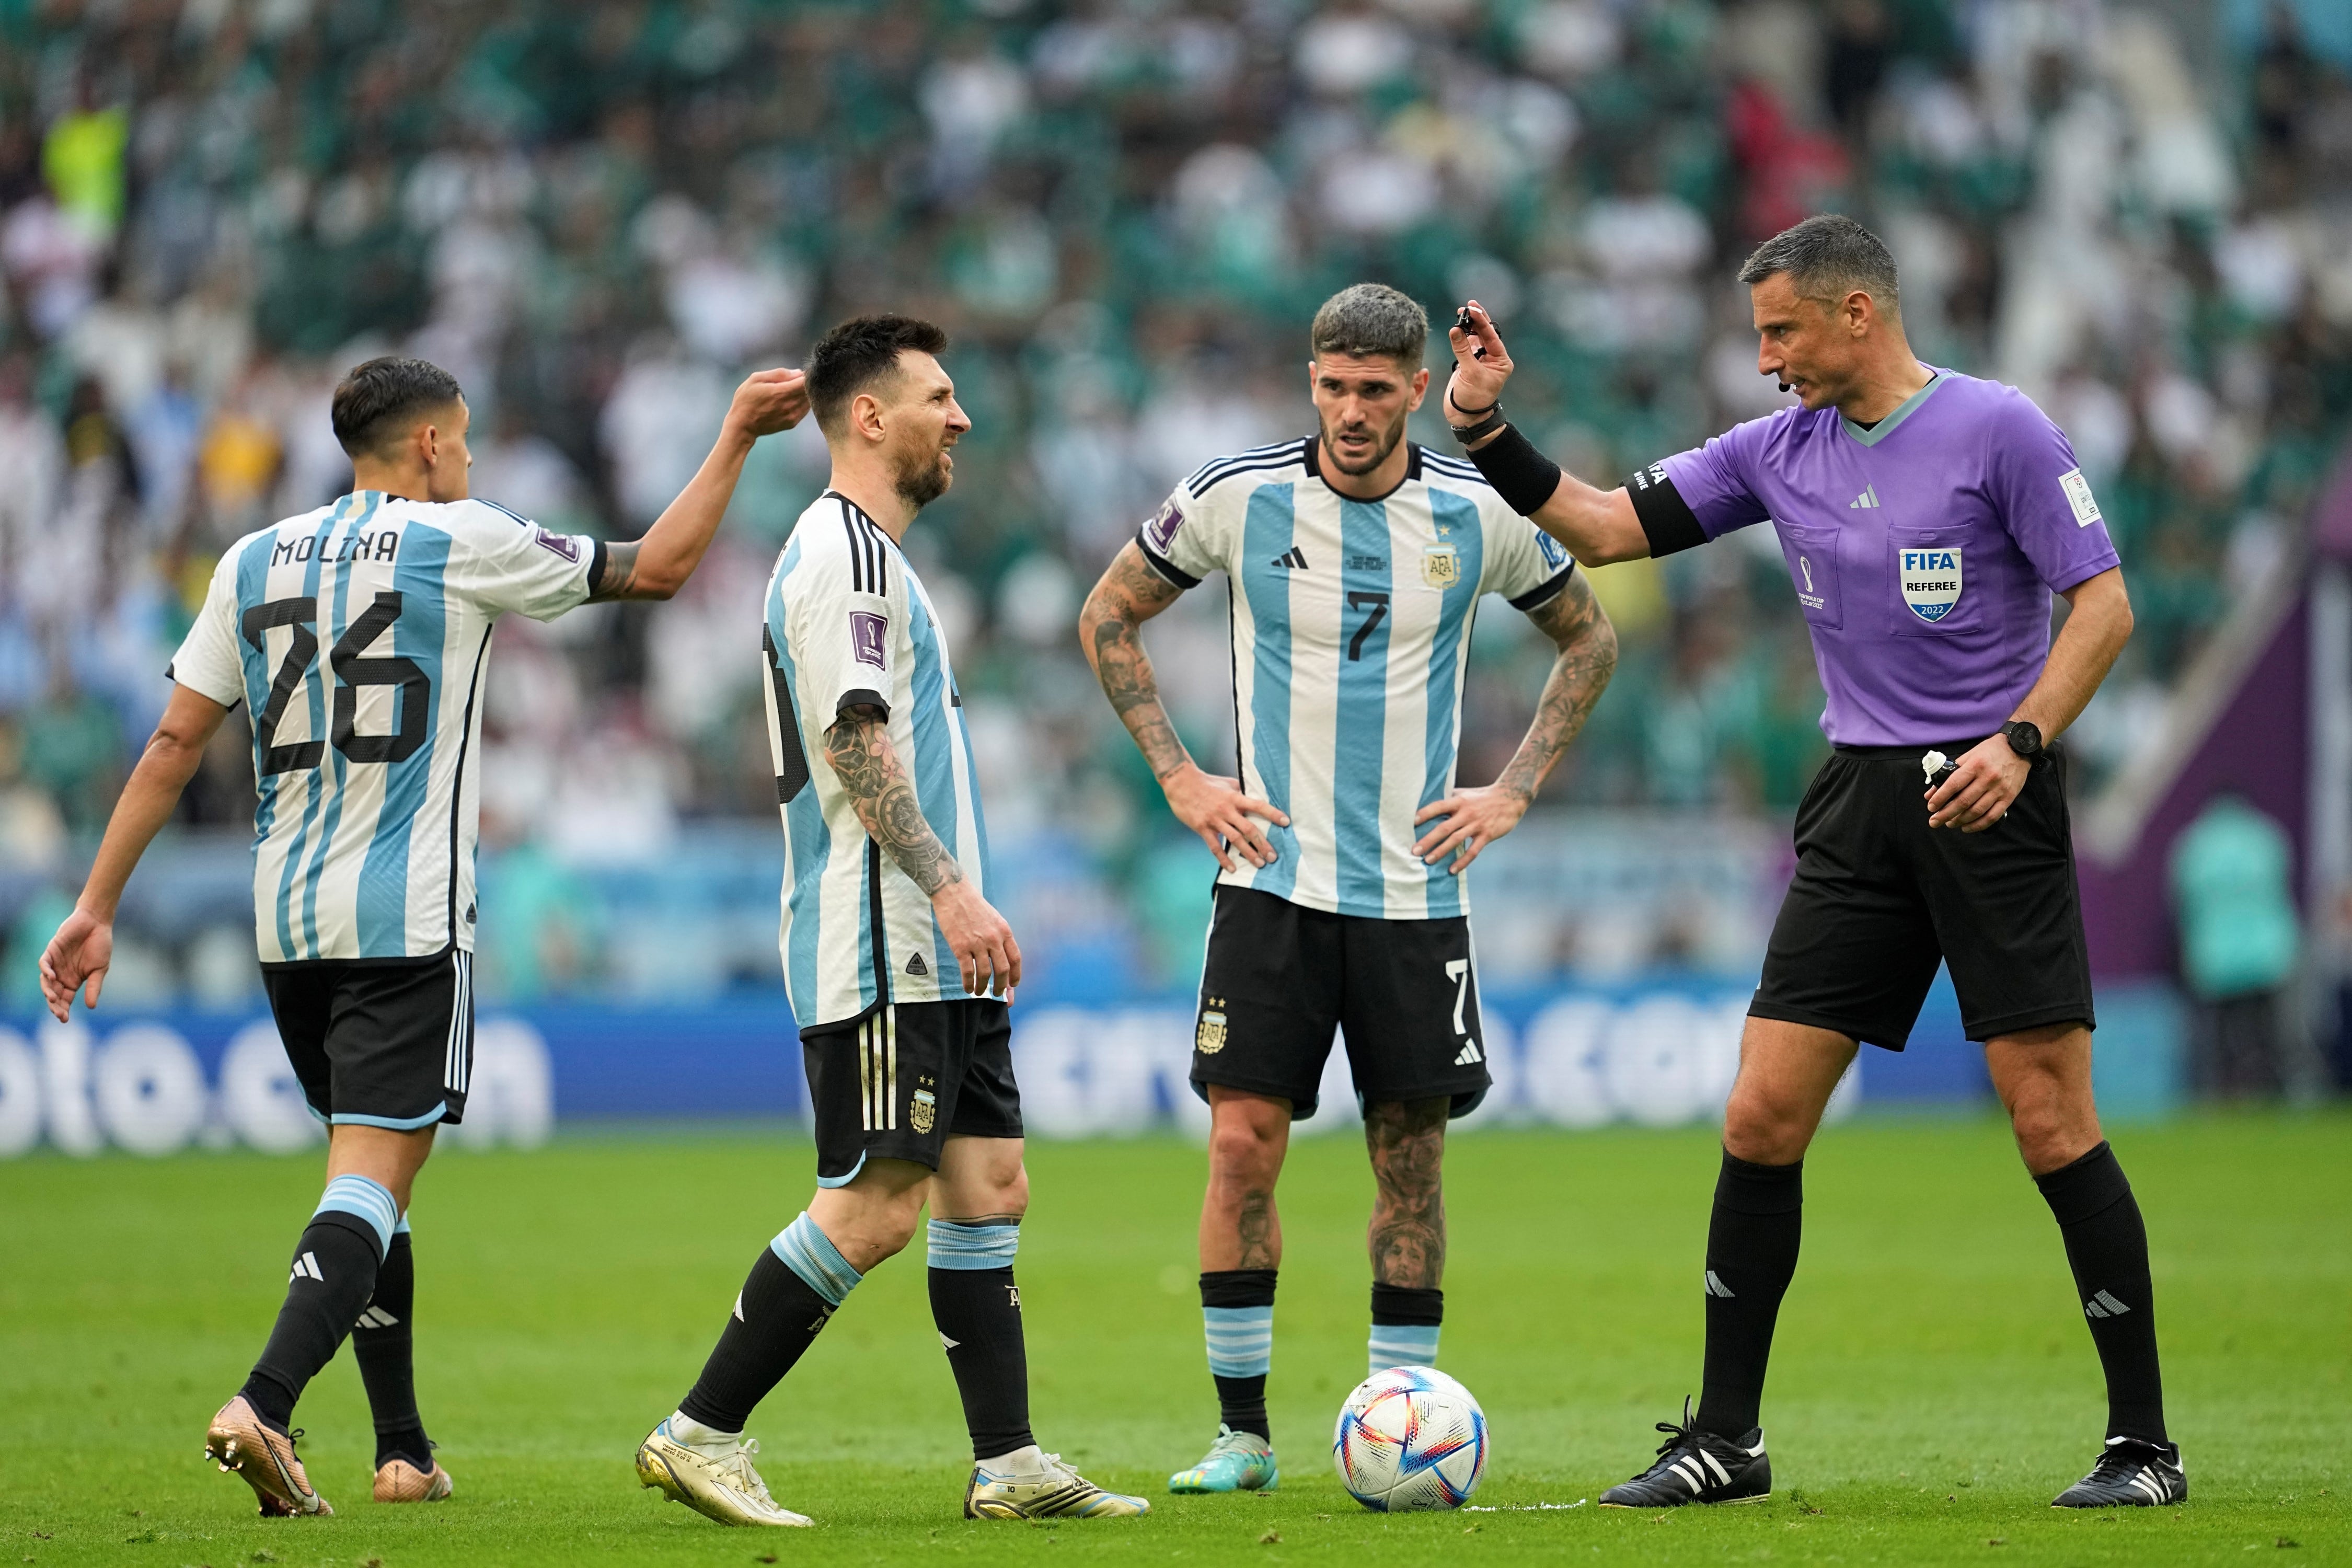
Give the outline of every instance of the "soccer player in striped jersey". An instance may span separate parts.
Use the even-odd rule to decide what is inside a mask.
[[[410,1321],[415,1279],[406,1209],[438,1124],[463,1119],[470,1068],[481,693],[493,625],[509,611],[546,620],[589,600],[668,598],[702,560],[756,438],[795,424],[808,405],[801,371],[764,371],[738,387],[711,454],[641,541],[614,544],[551,531],[468,494],[467,406],[457,380],[423,360],[383,357],[355,367],[334,392],[331,421],[355,470],[351,495],[242,538],[220,559],[202,608],[173,662],[167,710],[121,796],[79,901],[40,960],[46,1000],[62,1022],[79,992],[95,1007],[111,956],[113,918],[129,878],[232,708],[248,705],[257,789],[255,889],[257,942],[276,1025],[311,1110],[329,1128],[327,1191],[296,1245],[286,1300],[253,1373],[209,1426],[206,1453],[252,1485],[265,1516],[331,1512],[298,1460],[289,1421],[301,1391],[351,1333],[377,1428],[377,1501],[433,1501],[451,1494],[415,1406]]]
[[[1397,289],[1360,283],[1329,299],[1312,322],[1309,378],[1319,433],[1210,463],[1180,486],[1094,588],[1081,617],[1081,644],[1181,822],[1202,837],[1221,865],[1196,1023],[1192,1081],[1211,1105],[1210,1176],[1200,1231],[1202,1302],[1222,1430],[1203,1461],[1171,1478],[1174,1492],[1259,1489],[1277,1479],[1265,1401],[1281,1236],[1274,1195],[1293,1120],[1313,1115],[1335,1027],[1343,1030],[1378,1189],[1371,1221],[1371,1371],[1435,1361],[1445,1239],[1440,1182],[1445,1121],[1475,1106],[1488,1087],[1462,872],[1493,840],[1512,829],[1598,700],[1615,665],[1615,634],[1564,550],[1506,507],[1466,462],[1423,451],[1402,437],[1427,388],[1425,315]],[[1228,576],[1241,778],[1208,776],[1190,757],[1161,706],[1139,627],[1214,570]],[[1559,651],[1525,740],[1494,784],[1459,787],[1454,779],[1465,662],[1475,604],[1499,593],[1553,640]]]
[[[988,847],[961,699],[937,610],[899,544],[919,511],[951,485],[954,445],[971,426],[938,359],[948,339],[934,324],[893,315],[844,321],[815,345],[808,366],[812,402],[833,458],[829,489],[800,516],[770,581],[765,615],[772,750],[787,853],[781,951],[809,1080],[817,1153],[817,1187],[805,1210],[760,1251],[698,1380],[637,1451],[640,1481],[724,1524],[806,1526],[809,1519],[778,1505],[751,1462],[759,1445],[743,1435],[752,1409],[781,1382],[862,1278],[906,1247],[926,1205],[929,1300],[959,1388],[975,1458],[962,1506],[965,1518],[1098,1518],[1148,1513],[1145,1500],[1103,1491],[1037,1446],[1030,1428],[1025,1343],[1013,1263],[1028,1192],[1007,1005],[1022,972],[1013,931],[986,899]]]

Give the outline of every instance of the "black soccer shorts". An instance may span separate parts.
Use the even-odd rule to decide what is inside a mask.
[[[1290,1101],[1297,1121],[1313,1116],[1335,1027],[1344,1032],[1354,1087],[1366,1102],[1403,1102],[1447,1096],[1454,1117],[1475,1109],[1490,1087],[1466,917],[1397,921],[1307,909],[1265,891],[1218,884],[1198,1010],[1191,1079],[1204,1100],[1212,1083]]]
[[[333,1125],[355,1124],[404,1131],[463,1120],[473,1058],[472,952],[455,949],[422,959],[315,960],[263,965],[264,983],[281,1040],[312,1112]]]
[[[1940,963],[1950,967],[1967,1037],[1977,1042],[2059,1022],[2096,1026],[2061,760],[2055,755],[2033,769],[2004,818],[1980,834],[1929,827],[1920,748],[1837,748],[1806,792],[1796,816],[1797,870],[1773,929],[1750,1016],[1822,1027],[1889,1050],[1902,1050]],[[1973,743],[1961,741],[1937,748],[1957,758]]]
[[[822,1187],[838,1187],[853,1179],[869,1157],[910,1161],[937,1171],[943,1144],[950,1136],[1021,1138],[1024,1128],[1011,1056],[1009,1009],[1002,1000],[967,998],[875,1007],[855,1019],[802,1031]]]

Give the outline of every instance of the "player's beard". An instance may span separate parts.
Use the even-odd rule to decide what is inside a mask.
[[[1372,455],[1360,463],[1350,464],[1340,457],[1336,438],[1339,432],[1328,423],[1322,426],[1322,444],[1324,452],[1340,472],[1353,477],[1372,472],[1390,458],[1403,437],[1409,414],[1402,413],[1385,431],[1378,433]]]
[[[894,488],[901,499],[919,510],[945,493],[952,484],[952,472],[946,447],[942,446],[924,454],[902,458],[896,468]]]

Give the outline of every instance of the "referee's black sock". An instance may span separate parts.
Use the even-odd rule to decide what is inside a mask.
[[[404,1219],[402,1228],[396,1229],[379,1271],[373,1293],[352,1329],[352,1344],[365,1386],[376,1436],[375,1466],[379,1468],[397,1456],[427,1474],[434,1467],[430,1445],[416,1407],[414,1383],[412,1317],[415,1288],[411,1235]]]
[[[1204,1271],[1199,1276],[1209,1361],[1219,1398],[1221,1424],[1234,1431],[1271,1438],[1265,1393],[1270,1369],[1273,1309],[1278,1275],[1275,1268]]]
[[[753,1409],[808,1350],[835,1310],[862,1279],[804,1212],[760,1253],[697,1383],[681,1402],[679,1414],[718,1434],[740,1435]]]
[[[288,1427],[295,1405],[307,1385],[332,1357],[375,1289],[386,1238],[398,1215],[386,1190],[369,1182],[389,1209],[380,1231],[373,1218],[341,1208],[320,1207],[303,1232],[293,1255],[287,1295],[266,1347],[240,1392],[265,1423],[281,1431]],[[365,1179],[345,1176],[330,1184],[329,1202],[338,1198],[336,1188]]]
[[[2147,1243],[2143,1218],[2126,1178],[2105,1141],[2074,1163],[2034,1179],[2061,1228],[2070,1265],[2106,1379],[2110,1408],[2107,1436],[2134,1437],[2160,1445],[2167,1441]]]
[[[1035,1443],[1031,1430],[1023,1316],[1013,1266],[1019,1237],[1017,1223],[968,1223],[933,1218],[928,1227],[929,1293],[935,1322],[957,1382],[976,1461],[1001,1459]]]
[[[1696,1422],[1701,1428],[1727,1438],[1739,1439],[1759,1425],[1760,1401],[1779,1307],[1794,1271],[1799,1253],[1801,1224],[1801,1161],[1782,1166],[1748,1163],[1725,1151],[1715,1197],[1706,1258],[1706,1347],[1702,1390]]]

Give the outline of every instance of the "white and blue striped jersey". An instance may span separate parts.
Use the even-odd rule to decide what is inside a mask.
[[[218,562],[202,608],[167,671],[173,680],[228,707],[246,702],[251,716],[257,786],[255,897],[257,946],[264,963],[425,956],[474,944],[482,678],[494,621],[509,610],[548,620],[587,598],[604,547],[592,539],[551,532],[486,501],[428,503],[364,490],[241,538]]]
[[[824,754],[824,736],[845,707],[867,704],[887,713],[889,741],[911,778],[920,809],[935,835],[983,897],[988,884],[987,842],[969,734],[940,618],[905,554],[885,531],[846,498],[829,490],[801,514],[772,575],[765,605],[765,644],[772,685],[769,730],[786,850],[780,943],[786,983],[797,1022],[805,1028],[855,1018],[877,1005],[967,998],[956,956],[938,926],[928,897],[865,832],[851,798]]]
[[[1207,464],[1176,489],[1138,539],[1146,559],[1171,582],[1188,589],[1218,569],[1229,577],[1238,749],[1243,788],[1284,810],[1291,826],[1266,830],[1278,858],[1262,868],[1242,860],[1219,881],[1264,890],[1309,908],[1376,918],[1424,920],[1467,913],[1464,879],[1413,857],[1415,811],[1450,793],[1455,772],[1465,656],[1478,597],[1491,591],[1530,611],[1559,594],[1574,568],[1563,547],[1508,508],[1466,462],[1411,447],[1406,477],[1393,492],[1373,502],[1342,497],[1321,479],[1315,437],[1255,449]]]

